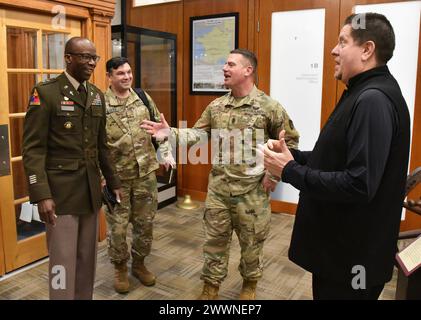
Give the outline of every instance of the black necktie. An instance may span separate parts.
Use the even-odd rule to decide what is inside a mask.
[[[79,94],[81,98],[81,100],[84,106],[85,105],[86,105],[87,94],[85,86],[82,84],[81,83],[78,89]]]

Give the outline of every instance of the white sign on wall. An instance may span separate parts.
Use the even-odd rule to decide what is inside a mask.
[[[325,18],[325,9],[303,10],[278,12],[272,14],[271,64],[270,96],[281,103],[293,121],[300,134],[299,150],[312,150],[320,132],[322,89]],[[298,203],[298,190],[288,184],[280,183],[272,194],[272,199],[294,203]]]

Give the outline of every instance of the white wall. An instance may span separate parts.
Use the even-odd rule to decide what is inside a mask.
[[[271,66],[270,93],[271,97],[280,102],[286,110],[300,134],[299,149],[304,150],[312,150],[320,132],[322,89],[325,18],[325,9],[310,9],[304,10],[277,12],[272,14]],[[298,191],[289,184],[280,183],[272,194],[272,199],[295,203],[298,203]]]

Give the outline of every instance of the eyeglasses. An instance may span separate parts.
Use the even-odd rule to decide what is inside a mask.
[[[87,54],[79,53],[65,53],[71,55],[78,56],[83,63],[86,63],[91,61],[92,60],[96,63],[100,60],[100,56]]]

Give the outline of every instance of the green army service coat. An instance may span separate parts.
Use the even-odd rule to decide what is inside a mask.
[[[37,84],[33,89],[24,123],[23,144],[23,162],[29,185],[29,197],[31,203],[36,203],[44,199],[52,198],[55,202],[57,215],[73,214],[78,215],[87,214],[99,211],[101,204],[100,169],[106,180],[108,186],[113,189],[120,187],[120,181],[114,173],[113,165],[110,161],[106,138],[105,125],[106,121],[104,96],[100,90],[86,81],[87,95],[86,105],[82,101],[79,93],[72,85],[64,73],[56,78]]]

